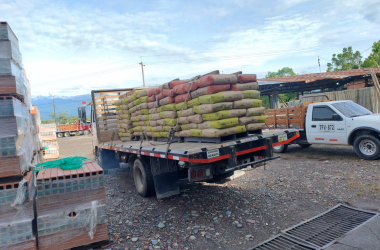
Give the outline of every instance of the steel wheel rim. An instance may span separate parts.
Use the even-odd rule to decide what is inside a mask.
[[[278,150],[280,150],[281,149],[283,145],[278,145],[280,146],[274,146],[273,149]]]
[[[362,140],[359,145],[359,149],[361,153],[368,156],[373,155],[376,153],[377,149],[376,143],[371,140],[365,139],[367,140]]]

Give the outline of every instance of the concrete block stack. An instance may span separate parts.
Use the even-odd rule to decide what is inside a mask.
[[[81,168],[74,170],[64,170],[59,167],[43,169],[37,173],[37,195],[35,199],[37,219],[38,245],[40,250],[48,250],[52,249],[59,250],[100,243],[108,241],[107,216],[105,211],[106,201],[104,182],[104,171],[99,165],[93,162],[87,161]]]
[[[59,147],[57,138],[56,133],[57,135],[57,127],[55,123],[49,123],[45,124],[40,124],[39,127],[40,135],[42,142],[43,150],[43,159],[46,160],[58,159],[59,157]]]
[[[141,135],[142,131],[147,131],[147,135],[153,137],[169,137],[170,129],[175,129],[175,137],[196,137],[217,138],[252,131],[258,131],[265,127],[264,108],[261,101],[255,74],[246,75],[239,72],[232,74],[219,74],[218,70],[202,76],[198,76],[185,80],[177,79],[157,87],[136,91],[129,96],[122,96],[120,100],[116,102],[118,112],[120,137],[124,140],[130,140],[133,135]]]
[[[43,155],[43,148],[41,136],[39,130],[39,129],[41,122],[41,118],[39,110],[36,105],[32,105],[32,109],[30,112],[32,120],[32,134],[34,146],[35,150],[32,165],[36,165],[44,162]]]

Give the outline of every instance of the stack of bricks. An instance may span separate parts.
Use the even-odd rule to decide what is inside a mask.
[[[67,249],[85,245],[89,245],[97,243],[101,244],[108,242],[108,237],[105,208],[106,200],[104,184],[104,171],[99,165],[93,162],[87,161],[82,168],[75,170],[63,170],[60,168],[50,168],[39,171],[37,175],[37,195],[35,200],[37,217],[38,244],[40,250],[49,249]]]
[[[43,152],[43,156],[44,160],[48,160],[57,159],[59,158],[59,149],[58,142],[56,134],[57,130],[56,124],[54,123],[49,123],[47,124],[40,124],[39,127],[40,136],[42,141],[42,145],[44,149]]]
[[[30,111],[32,119],[32,134],[34,146],[34,156],[33,160],[32,165],[36,165],[44,162],[43,155],[43,148],[41,136],[39,131],[41,122],[40,113],[37,107],[38,106],[32,105],[32,110]]]

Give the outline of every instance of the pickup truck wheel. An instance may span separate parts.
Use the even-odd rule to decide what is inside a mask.
[[[70,137],[70,133],[69,132],[65,132],[64,135],[66,137]]]
[[[149,163],[146,162],[140,159],[136,159],[134,162],[133,169],[133,176],[136,189],[140,196],[145,197],[152,196],[155,192],[154,182],[153,177]]]
[[[380,158],[380,140],[375,137],[371,135],[361,135],[356,138],[354,142],[354,147],[357,154],[362,158],[366,160],[375,160],[379,158]]]
[[[64,136],[63,133],[57,133],[57,136],[58,138],[62,138]]]
[[[88,130],[84,130],[83,134],[84,132],[84,135],[89,135],[90,133],[90,131]]]
[[[308,143],[304,144],[299,143],[298,145],[304,148],[310,147],[312,144],[306,144]]]
[[[282,144],[284,145],[275,146],[273,147],[273,151],[276,153],[282,153],[286,152],[286,151],[288,148],[288,144]]]

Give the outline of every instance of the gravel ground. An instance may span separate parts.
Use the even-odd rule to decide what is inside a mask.
[[[343,203],[361,208],[380,212],[380,161],[366,161],[359,159],[351,147],[313,145],[309,148],[302,148],[298,146],[289,146],[288,152],[281,155],[281,159],[270,162],[265,168],[247,169],[244,175],[236,179],[230,179],[217,183],[181,183],[181,194],[159,201],[155,197],[143,198],[136,193],[133,181],[127,169],[118,170],[106,176],[107,209],[110,244],[104,248],[114,249],[246,249],[265,240],[287,228],[327,210],[338,203]],[[92,144],[90,136],[78,136],[59,139],[61,157],[77,155],[92,158]]]
[[[126,169],[114,172],[106,177],[107,206],[110,244],[107,248],[114,249],[246,249],[267,239],[280,231],[318,214],[339,203],[351,205],[380,212],[380,161],[365,161],[358,158],[351,147],[313,145],[306,149],[290,145],[288,152],[282,155],[282,159],[269,162],[265,168],[247,169],[242,177],[217,183],[205,183],[181,184],[181,194],[167,199],[158,200],[154,197],[142,198],[135,192],[133,180]]]

